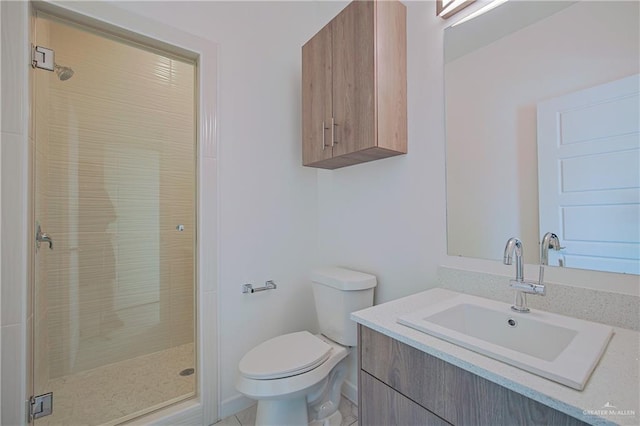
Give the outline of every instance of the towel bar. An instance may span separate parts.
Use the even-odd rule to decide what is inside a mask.
[[[277,287],[273,280],[269,280],[265,282],[265,286],[256,288],[252,288],[252,284],[244,284],[242,289],[242,293],[253,293],[267,290],[276,289]]]

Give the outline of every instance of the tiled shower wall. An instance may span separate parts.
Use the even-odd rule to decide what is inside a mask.
[[[195,65],[172,59],[53,21],[38,18],[37,43],[54,48],[57,64],[72,67],[75,73],[68,81],[60,81],[54,73],[39,70],[36,79],[36,169],[36,217],[54,240],[54,251],[43,246],[36,256],[36,318],[38,342],[36,352],[37,377],[58,377],[194,341],[195,135]]]

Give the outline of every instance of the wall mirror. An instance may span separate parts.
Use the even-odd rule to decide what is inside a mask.
[[[638,274],[640,266],[640,174],[639,170],[640,148],[638,98],[640,53],[639,2],[617,1],[508,1],[484,15],[446,29],[444,40],[447,162],[447,229],[449,255],[501,261],[506,240],[515,235],[523,241],[525,263],[536,264],[540,259],[540,240],[545,232],[557,233],[565,249],[550,255],[550,264],[574,268]]]

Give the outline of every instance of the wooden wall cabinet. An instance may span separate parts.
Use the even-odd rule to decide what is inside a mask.
[[[353,1],[302,47],[302,111],[303,165],[321,168],[332,169],[407,153],[406,32],[406,8],[401,2],[395,1]]]
[[[359,324],[359,389],[358,396],[359,424],[363,426],[384,425],[489,425],[493,426],[534,425],[576,426],[587,425],[579,420],[506,388]]]

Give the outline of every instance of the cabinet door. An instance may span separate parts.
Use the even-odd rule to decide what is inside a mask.
[[[363,426],[386,425],[429,426],[449,426],[450,424],[388,386],[363,371],[360,370],[362,387],[361,407],[359,419],[359,424]]]
[[[366,327],[359,325],[360,374],[369,374],[381,382],[443,419],[455,425],[490,425],[495,426],[530,425],[587,426],[584,422],[479,376]],[[365,393],[363,380],[361,391],[364,398]],[[360,403],[365,408],[365,400]],[[365,418],[365,412],[360,417]]]
[[[374,1],[355,1],[350,4],[333,20],[333,111],[335,122],[333,155],[338,156],[362,150],[376,145],[375,88],[374,43]]]
[[[330,145],[332,108],[331,101],[332,82],[331,80],[332,68],[331,48],[332,42],[331,23],[325,27],[303,46],[302,51],[302,106],[303,165],[307,165],[333,157]]]

